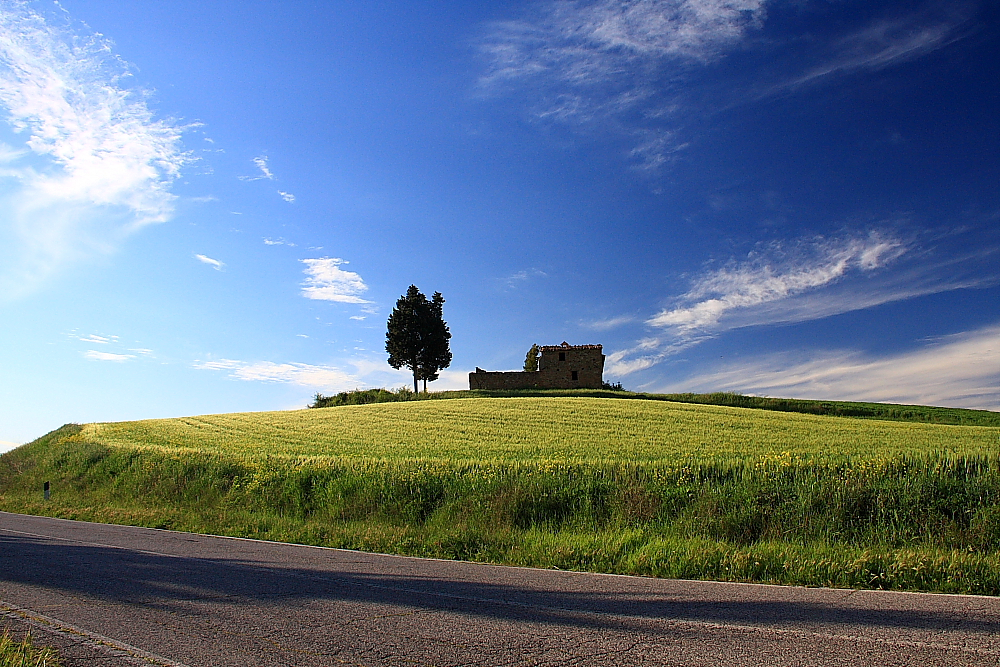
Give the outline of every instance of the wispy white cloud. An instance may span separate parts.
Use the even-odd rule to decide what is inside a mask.
[[[261,156],[253,159],[253,163],[259,168],[262,174],[262,178],[273,180],[274,178],[273,174],[269,170],[267,163],[268,158],[265,156]]]
[[[280,363],[267,361],[249,362],[230,359],[220,359],[197,361],[192,364],[197,369],[226,372],[229,378],[242,381],[291,384],[329,393],[361,388],[411,386],[412,374],[406,369],[391,369],[383,358],[362,357],[342,360],[335,365],[327,364],[312,364],[292,362]],[[440,378],[429,386],[437,390],[468,388],[468,371],[447,369],[439,372]]]
[[[74,333],[69,335],[78,340],[90,343],[107,344],[116,343],[118,340],[118,336],[112,335],[109,336],[105,335],[91,334],[84,336],[79,335]]]
[[[946,17],[931,18],[920,12],[904,17],[874,22],[833,42],[828,48],[829,54],[821,63],[811,67],[805,72],[780,85],[779,88],[793,88],[837,74],[847,74],[862,70],[877,70],[916,59],[964,37],[967,33],[961,29],[965,19],[957,3]]]
[[[819,399],[888,402],[1000,410],[1000,324],[938,339],[917,350],[879,357],[848,351],[837,351],[814,354],[775,354],[746,363],[723,365],[715,369],[657,389],[664,391],[731,391],[763,395]]]
[[[674,160],[675,156],[690,145],[686,142],[677,142],[676,137],[676,132],[662,129],[658,130],[640,129],[633,132],[641,139],[639,144],[628,153],[635,161],[633,168],[640,171],[653,171]]]
[[[607,331],[635,322],[637,318],[635,316],[627,315],[583,323],[584,327],[598,331]]]
[[[622,134],[634,136],[637,143],[630,153],[640,170],[654,170],[669,161],[686,146],[664,122],[672,115],[679,81],[690,68],[713,61],[744,39],[747,32],[761,26],[764,19],[766,0],[549,0],[532,4],[532,13],[523,19],[493,23],[479,48],[487,59],[487,69],[478,82],[485,95],[526,93],[534,117],[578,125],[598,123],[603,133],[614,127]],[[635,110],[642,109],[641,117],[659,122],[637,122]]]
[[[690,290],[676,298],[673,304],[646,320],[646,325],[658,333],[607,356],[607,374],[620,377],[651,367],[680,352],[731,329],[811,321],[902,300],[964,288],[983,287],[1000,282],[999,271],[984,268],[996,258],[997,248],[986,248],[978,252],[941,261],[912,243],[887,234],[874,232],[867,235],[815,239],[759,247],[744,262],[733,261],[694,278]]]
[[[288,241],[283,238],[274,239],[265,237],[263,241],[265,245],[286,245],[290,247],[296,247],[296,244]]]
[[[665,309],[647,321],[650,326],[668,329],[680,336],[695,336],[725,328],[724,319],[733,311],[746,311],[789,299],[798,295],[831,285],[852,272],[867,273],[883,267],[900,257],[907,249],[901,240],[874,233],[864,238],[818,239],[793,249],[775,245],[754,254],[742,263],[731,263],[698,279],[690,291],[683,295],[678,306]],[[772,323],[776,321],[772,312],[767,320]],[[853,310],[850,304],[844,303],[846,309]]]
[[[536,268],[532,268],[518,271],[502,279],[508,290],[516,289],[533,279],[544,278],[548,277],[548,274],[541,270]]]
[[[185,128],[172,121],[156,120],[146,104],[147,93],[122,86],[129,75],[129,66],[113,54],[112,45],[98,34],[81,34],[68,27],[51,25],[25,2],[0,3],[0,112],[13,129],[26,139],[23,148],[4,149],[5,166],[0,176],[12,186],[0,203],[0,234],[5,236],[0,253],[0,286],[5,295],[23,295],[58,268],[89,253],[111,251],[124,235],[146,224],[165,221],[173,215],[175,197],[169,189],[191,157],[181,149],[181,135]]]
[[[195,254],[194,257],[199,261],[205,264],[212,266],[215,270],[220,271],[225,267],[225,263],[224,263],[219,260],[208,257],[202,254]]]
[[[229,371],[229,376],[238,380],[254,382],[285,383],[329,391],[340,391],[357,387],[364,384],[357,376],[334,366],[299,363],[247,362],[228,359],[221,359],[213,361],[196,361],[194,367],[198,369],[220,371]]]
[[[368,288],[359,274],[341,269],[340,266],[349,262],[339,258],[301,259],[306,266],[304,270],[306,278],[303,284],[302,295],[309,299],[324,300],[344,303],[363,304],[372,303],[360,297]]]
[[[259,156],[252,159],[253,164],[259,169],[260,173],[259,175],[251,176],[239,176],[238,179],[245,181],[274,180],[275,178],[274,174],[269,169],[267,156]]]
[[[102,361],[121,362],[140,357],[152,357],[154,350],[147,348],[127,348],[125,353],[116,353],[92,350],[83,351],[82,353],[85,358]],[[118,335],[96,334],[81,335],[74,330],[66,334],[68,338],[90,344],[96,344],[115,349],[120,345],[120,339]]]
[[[245,363],[237,360],[227,359],[219,359],[215,360],[197,361],[193,364],[195,368],[206,370],[233,370],[241,367]]]
[[[15,148],[4,143],[0,142],[0,163],[13,162],[29,154],[29,150]]]
[[[252,176],[248,175],[238,176],[238,180],[249,182],[264,180],[268,180],[272,181],[277,180],[275,175],[270,169],[268,162],[269,158],[264,155],[252,159],[253,164],[257,167],[260,173]],[[288,192],[278,190],[277,192],[284,201],[291,203],[296,199],[294,195]]]
[[[546,75],[577,89],[586,85],[601,84],[634,76],[665,59],[712,60],[722,50],[742,38],[748,28],[758,26],[764,17],[765,0],[599,0],[595,2],[557,0],[536,4],[534,15],[523,20],[496,22],[481,48],[490,58],[490,67],[480,82],[489,85]],[[632,96],[641,95],[641,85],[630,87]]]
[[[633,147],[625,152],[638,172],[653,172],[678,159],[700,117],[734,105],[792,91],[804,85],[830,79],[832,75],[878,70],[922,57],[969,34],[965,28],[973,3],[930,3],[909,9],[906,15],[877,19],[848,33],[830,35],[765,35],[763,39],[752,39],[764,26],[770,0],[540,0],[520,19],[491,23],[478,47],[487,64],[478,82],[484,96],[506,95],[522,100],[530,118],[569,125],[583,131],[632,138]],[[736,77],[711,66],[740,49],[769,55],[769,65]],[[773,69],[784,74],[766,74]]]
[[[84,357],[93,360],[117,362],[120,363],[135,358],[135,355],[129,354],[123,354],[106,352],[91,350],[84,352]]]
[[[232,375],[237,379],[248,381],[281,382],[310,387],[325,388],[334,388],[345,387],[357,383],[357,379],[351,375],[336,367],[298,363],[287,363],[259,362],[236,368]]]
[[[640,340],[633,346],[607,354],[605,370],[608,375],[614,377],[622,377],[652,367],[665,359],[697,344],[703,341],[704,337],[695,337],[677,340],[673,340],[656,337],[648,337]]]

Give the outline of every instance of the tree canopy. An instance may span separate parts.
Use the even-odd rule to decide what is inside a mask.
[[[537,344],[533,344],[526,355],[523,370],[527,372],[534,372],[538,371],[538,368],[540,349]]]
[[[411,285],[405,294],[398,300],[387,321],[386,350],[389,354],[388,364],[397,369],[405,366],[413,372],[415,392],[419,391],[418,381],[423,379],[425,392],[427,382],[439,379],[438,371],[449,366],[452,358],[449,341],[451,337],[449,329],[443,318],[443,305],[445,301],[440,292],[435,292],[429,302],[415,285]]]

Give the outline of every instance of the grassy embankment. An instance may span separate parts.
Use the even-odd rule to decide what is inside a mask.
[[[675,577],[999,594],[1000,585],[1000,427],[887,421],[659,401],[547,396],[392,403],[273,413],[240,414],[65,427],[0,458],[0,507],[5,510],[400,553],[538,566]],[[960,423],[990,423],[995,413],[951,411]],[[41,501],[42,481],[52,482],[52,500]]]

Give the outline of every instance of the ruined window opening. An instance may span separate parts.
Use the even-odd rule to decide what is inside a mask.
[[[577,381],[578,379],[578,371],[574,371],[571,371],[571,378],[573,381]]]
[[[560,352],[559,355],[559,361],[565,361],[566,359],[566,357],[565,352]]]

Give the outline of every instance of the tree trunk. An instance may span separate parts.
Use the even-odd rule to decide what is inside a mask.
[[[423,379],[423,391],[426,395],[427,392],[427,378]]]
[[[414,392],[415,394],[419,393],[418,378],[418,373],[416,367],[413,372],[414,384]]]

